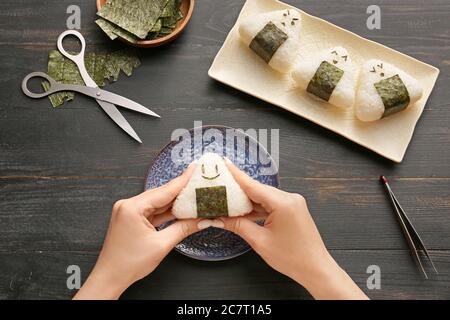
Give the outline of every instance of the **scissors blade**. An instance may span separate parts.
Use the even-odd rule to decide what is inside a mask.
[[[96,99],[98,99],[107,102],[138,112],[152,116],[160,118],[160,116],[154,112],[143,106],[142,105],[122,96],[103,90],[99,89],[101,90],[98,90],[100,94],[98,95],[97,93]]]
[[[141,139],[139,137],[131,126],[115,106],[115,105],[108,102],[103,101],[99,100],[96,100],[97,102],[109,117],[121,128],[129,135],[133,138],[140,143],[142,143]]]

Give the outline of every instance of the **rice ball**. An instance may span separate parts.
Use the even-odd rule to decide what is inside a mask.
[[[403,110],[414,104],[421,99],[423,93],[423,89],[419,82],[407,73],[395,66],[382,61],[373,59],[366,62],[360,71],[359,84],[356,95],[355,108],[356,117],[360,120],[365,122],[374,121],[398,112]]]
[[[301,16],[299,12],[293,9],[288,9],[269,12],[248,17],[242,20],[238,29],[241,41],[263,59],[274,69],[282,73],[287,73],[295,63],[298,53],[301,24]]]
[[[343,109],[352,108],[354,104],[358,71],[358,66],[352,61],[351,57],[345,48],[341,47],[334,47],[321,52],[303,60],[297,64],[291,74],[292,77],[298,87],[308,92],[318,98],[328,102],[333,105]]]
[[[228,169],[222,157],[214,153],[205,153],[197,162],[193,174],[184,189],[180,192],[175,201],[172,208],[172,212],[175,217],[179,219],[198,218],[213,218],[221,216],[228,216],[232,217],[241,216],[250,213],[253,209],[252,203],[234,179],[231,173]]]

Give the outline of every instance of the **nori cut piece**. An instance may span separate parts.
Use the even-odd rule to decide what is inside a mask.
[[[395,113],[404,110],[408,106],[410,102],[410,98],[408,90],[399,76],[400,75],[395,75],[389,78],[384,79],[374,84],[375,87],[383,102],[385,109],[383,116],[384,117],[388,116]]]
[[[91,77],[99,87],[105,86],[105,79],[116,81],[118,79],[120,71],[122,71],[129,76],[132,74],[133,69],[140,65],[137,49],[130,48],[114,52],[109,54],[105,53],[94,53],[90,52],[85,55],[85,65],[88,72]],[[58,50],[53,50],[49,52],[48,73],[55,81],[67,84],[85,85],[77,67],[72,61],[66,58]],[[74,92],[59,92],[49,96],[50,101],[55,108],[65,103],[65,101],[74,100]],[[45,91],[49,91],[49,83],[43,81],[42,85]],[[77,54],[73,52],[71,54]]]
[[[131,76],[134,69],[138,67],[141,63],[139,58],[139,54],[137,49],[129,48],[109,53],[107,59],[105,62],[105,69],[104,78],[110,80],[117,81],[121,70],[128,76]]]
[[[271,22],[270,22],[265,25],[265,27],[254,37],[249,46],[251,50],[252,50],[259,56],[267,63],[269,63],[272,57],[281,45],[288,39],[288,35]]]
[[[224,186],[217,186],[213,187],[197,188],[196,191],[197,217],[202,218],[211,218],[223,216],[228,216],[227,196],[226,187]]]
[[[309,83],[306,91],[326,101],[329,101],[330,97],[334,90],[336,86],[342,77],[344,73],[344,71],[324,60],[320,65],[315,74]]]

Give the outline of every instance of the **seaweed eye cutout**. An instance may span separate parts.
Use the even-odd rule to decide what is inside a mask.
[[[380,77],[384,77],[385,75],[385,73],[383,71],[383,63],[380,64],[376,66],[377,67],[382,70],[380,73]],[[376,73],[376,70],[375,65],[374,67],[373,65],[372,70],[369,71],[372,73]]]
[[[201,168],[202,172],[202,178],[206,179],[207,180],[213,180],[219,177],[220,176],[219,169],[217,163],[215,166],[216,175],[214,176],[210,176],[206,175],[205,170],[205,166],[203,163]]]
[[[383,63],[379,64],[381,65],[377,65],[382,71],[383,69]],[[384,77],[385,73],[383,72],[381,72],[380,75],[382,77]]]
[[[337,57],[338,55],[337,50],[336,52],[335,50],[330,53],[334,55]],[[337,64],[338,62],[338,60],[334,59],[332,60],[333,64]]]

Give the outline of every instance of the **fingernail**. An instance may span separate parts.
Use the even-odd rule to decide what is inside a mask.
[[[220,219],[216,219],[212,220],[212,226],[218,228],[223,228],[225,227],[224,222]]]
[[[204,219],[206,220],[202,220],[198,222],[197,226],[199,230],[201,230],[211,227],[213,225],[213,221],[208,219]]]
[[[223,157],[225,162],[228,164],[232,164],[231,160],[227,157],[225,156]]]

